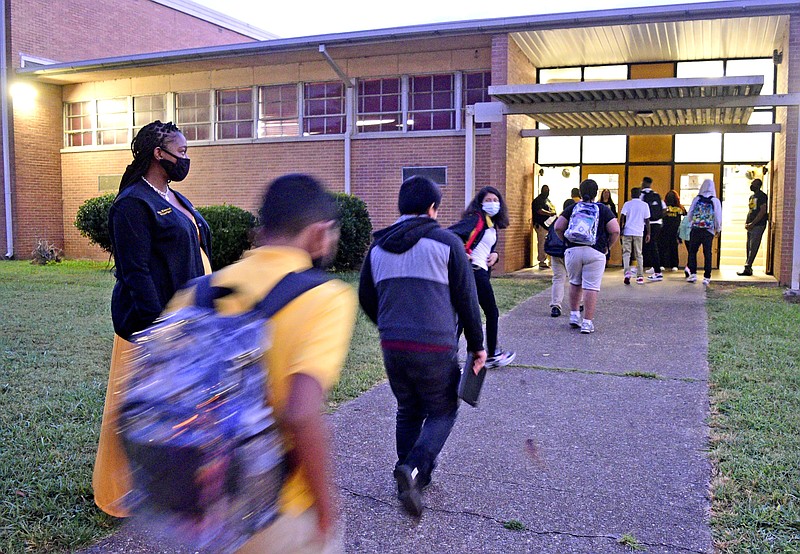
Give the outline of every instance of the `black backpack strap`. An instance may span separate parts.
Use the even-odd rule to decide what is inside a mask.
[[[323,271],[312,268],[301,272],[296,272],[290,273],[280,280],[266,296],[254,307],[254,311],[257,310],[267,319],[269,319],[289,303],[304,293],[332,279]]]
[[[214,300],[224,297],[233,292],[232,289],[224,287],[215,287],[211,286],[211,275],[207,275],[191,280],[187,285],[187,287],[195,286],[195,306],[214,309]]]

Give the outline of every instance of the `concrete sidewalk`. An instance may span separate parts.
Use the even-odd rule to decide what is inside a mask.
[[[620,270],[606,272],[595,321],[597,332],[588,336],[568,327],[568,316],[549,317],[549,289],[531,298],[500,319],[500,343],[518,353],[514,365],[488,373],[478,409],[463,404],[454,430],[442,454],[432,485],[424,493],[425,512],[420,520],[408,517],[397,502],[393,477],[395,401],[386,382],[341,407],[330,418],[334,428],[337,475],[342,501],[347,553],[622,553],[632,551],[617,540],[627,533],[651,553],[714,552],[708,523],[710,466],[705,455],[708,431],[705,292],[702,284],[685,284],[681,273],[667,273],[665,282],[623,286]],[[82,552],[86,554],[174,554],[123,525],[114,535]],[[503,524],[514,519],[522,524],[525,530],[507,530]]]
[[[710,465],[705,455],[708,432],[707,342],[704,286],[684,283],[681,273],[667,273],[663,282],[624,286],[619,270],[606,273],[595,319],[596,333],[584,336],[568,326],[568,316],[549,317],[549,289],[526,301],[500,320],[500,343],[518,353],[514,365],[488,374],[478,409],[463,404],[454,431],[443,452],[432,484],[424,496],[425,512],[419,522],[405,514],[397,501],[391,472],[394,462],[394,397],[385,383],[340,408],[334,415],[338,477],[346,523],[347,552],[613,553],[631,551],[617,541],[626,533],[652,553],[713,552],[708,522]],[[524,531],[507,530],[502,523],[513,520],[523,523]]]

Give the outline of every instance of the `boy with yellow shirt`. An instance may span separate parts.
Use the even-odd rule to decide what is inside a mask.
[[[281,492],[281,514],[276,521],[255,536],[239,550],[237,554],[295,553],[330,553],[342,551],[341,537],[336,528],[337,516],[332,482],[329,433],[322,412],[325,395],[337,381],[348,350],[355,320],[356,296],[351,287],[338,280],[331,280],[304,293],[288,304],[271,319],[271,345],[266,354],[270,399],[292,458],[293,468]],[[260,212],[262,226],[257,247],[246,253],[240,261],[213,274],[211,286],[231,289],[231,293],[216,301],[216,309],[225,316],[250,311],[286,274],[329,265],[335,257],[339,236],[338,213],[335,200],[315,179],[307,175],[293,174],[278,178],[267,189]],[[193,302],[193,292],[190,288],[177,294],[168,309],[176,309]]]

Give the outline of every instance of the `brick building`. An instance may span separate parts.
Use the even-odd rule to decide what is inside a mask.
[[[204,47],[19,69],[14,78],[35,88],[39,94],[26,110],[14,102],[14,141],[18,152],[37,153],[15,157],[16,253],[23,258],[39,235],[60,243],[70,257],[99,256],[71,225],[79,205],[89,198],[114,189],[130,157],[129,146],[135,122],[158,118],[175,121],[188,137],[193,170],[179,188],[198,205],[229,203],[254,211],[263,185],[283,172],[306,171],[321,177],[332,189],[353,193],[366,201],[375,227],[387,226],[396,216],[395,198],[404,175],[425,171],[443,185],[442,222],[452,223],[477,187],[493,183],[507,196],[512,223],[499,244],[505,272],[530,265],[530,203],[541,185],[548,184],[557,203],[582,179],[592,175],[621,204],[645,174],[653,177],[657,191],[677,190],[686,205],[704,178],[714,178],[727,216],[716,246],[716,265],[741,265],[744,249],[743,220],[751,178],[762,177],[770,197],[768,232],[758,264],[780,282],[797,288],[800,277],[800,228],[797,224],[798,105],[800,101],[800,4],[787,0],[742,0],[709,3],[483,20]]]
[[[5,66],[11,86],[16,82],[13,71],[79,60],[128,56],[181,48],[243,43],[274,38],[271,34],[192,2],[179,0],[3,0],[0,5],[4,11],[0,19],[4,20]],[[62,208],[62,180],[63,116],[62,87],[40,84],[36,86],[37,97],[33,101],[24,91],[16,101],[4,94],[3,101],[8,103],[8,149],[7,172],[0,164],[0,174],[7,175],[8,183],[0,200],[0,238],[5,254],[12,250],[17,258],[27,258],[39,237],[64,246],[65,215]],[[13,222],[12,241],[8,237],[7,221]],[[9,195],[13,199],[6,207],[6,199]]]

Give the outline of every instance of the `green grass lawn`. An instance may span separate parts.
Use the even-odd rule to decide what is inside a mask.
[[[800,305],[786,303],[777,288],[718,288],[709,292],[709,361],[711,372],[712,416],[712,459],[715,465],[712,524],[715,541],[721,552],[733,553],[800,552]]]
[[[25,262],[0,262],[0,460],[0,554],[64,552],[92,542],[109,533],[116,523],[93,506],[91,478],[105,393],[113,336],[109,304],[114,280],[105,263],[67,261],[60,264],[41,267]],[[331,408],[360,394],[385,379],[376,328],[359,312],[351,348],[339,385],[331,392]],[[546,281],[497,279],[493,281],[501,313],[549,285]],[[346,282],[357,284],[356,273],[340,275]]]

